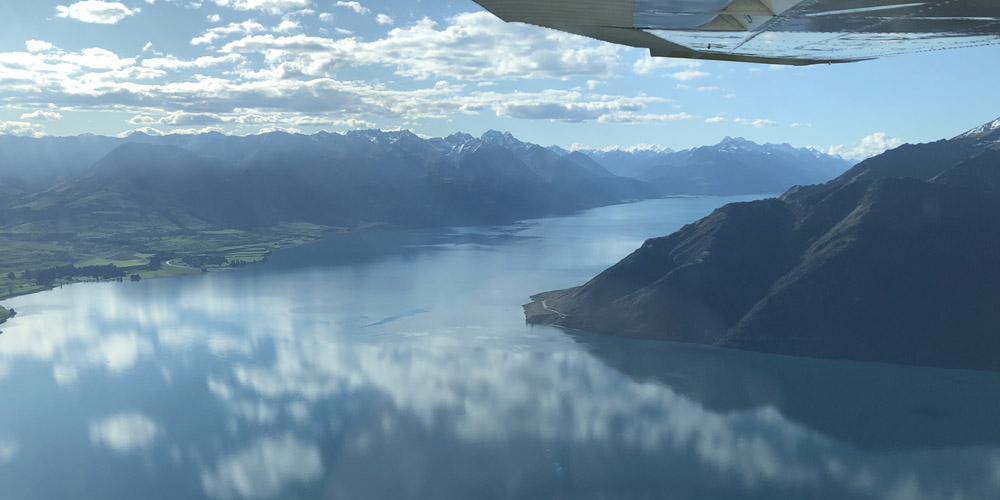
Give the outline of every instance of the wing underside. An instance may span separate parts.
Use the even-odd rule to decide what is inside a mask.
[[[908,53],[1000,43],[1000,0],[944,0],[925,2],[898,0],[549,0],[474,0],[503,20],[539,25],[614,43],[646,48],[655,56],[799,65],[855,61]]]

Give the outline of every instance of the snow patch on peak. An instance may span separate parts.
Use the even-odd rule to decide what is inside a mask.
[[[996,130],[1000,129],[1000,118],[999,118],[991,122],[981,125],[966,132],[960,135],[959,137],[974,137],[984,135],[992,132]]]
[[[494,130],[489,130],[480,137],[482,141],[487,144],[491,144],[507,148],[525,147],[525,144],[514,137],[508,132],[501,132]]]

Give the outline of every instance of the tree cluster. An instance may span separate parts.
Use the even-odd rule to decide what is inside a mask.
[[[96,279],[115,279],[124,277],[125,273],[123,269],[119,268],[113,264],[109,264],[101,266],[85,266],[77,267],[73,265],[60,266],[49,268],[25,270],[22,274],[23,279],[34,280],[36,284],[43,286],[51,286],[58,279],[68,279],[80,277],[90,277]]]
[[[226,263],[226,259],[224,255],[188,255],[183,257],[184,262],[193,267],[220,266]]]

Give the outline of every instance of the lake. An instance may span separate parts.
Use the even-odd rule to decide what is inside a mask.
[[[520,306],[534,293],[579,285],[637,248],[647,238],[667,234],[738,197],[665,199],[594,209],[570,216],[529,221],[508,226],[356,233],[274,253],[268,264],[186,277],[121,283],[78,284],[6,301],[19,312],[0,334],[0,493],[3,499],[486,499],[490,498],[645,499],[1000,499],[1000,374],[787,357],[664,342],[642,342],[525,324]]]

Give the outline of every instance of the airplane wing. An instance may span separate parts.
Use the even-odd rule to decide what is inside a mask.
[[[503,20],[538,25],[618,44],[649,49],[652,56],[797,65],[849,62],[900,54],[1000,43],[1000,0],[943,0],[920,2],[908,0],[501,0],[474,0]]]

